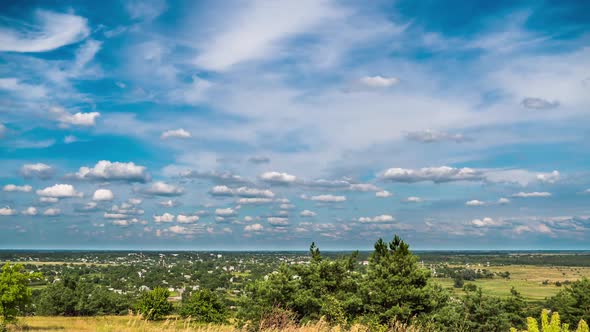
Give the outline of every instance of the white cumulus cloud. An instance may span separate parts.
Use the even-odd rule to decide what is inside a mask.
[[[9,192],[13,192],[17,191],[22,192],[30,192],[32,189],[33,188],[29,185],[18,186],[13,184],[8,184],[3,187],[3,191]]]
[[[318,214],[314,212],[309,210],[304,210],[300,212],[300,216],[303,217],[314,217]]]
[[[264,228],[261,224],[257,223],[256,224],[248,225],[244,227],[244,231],[249,232],[259,232],[264,230]]]
[[[30,206],[21,212],[23,215],[34,216],[38,214],[37,208],[32,206]]]
[[[55,184],[55,185],[41,189],[36,191],[37,195],[45,197],[60,198],[82,197],[83,194],[75,190],[74,186],[67,184]]]
[[[390,168],[382,173],[382,179],[397,182],[413,183],[414,182],[431,181],[437,183],[456,181],[478,181],[484,179],[482,172],[469,168],[456,168],[445,166],[440,167],[432,167],[417,169]]]
[[[80,167],[79,171],[72,176],[81,180],[119,181],[140,182],[145,182],[150,180],[146,167],[137,165],[132,162],[113,162],[105,160],[101,160],[93,167]]]
[[[0,216],[9,216],[16,215],[17,213],[17,211],[8,207],[3,207],[5,208],[0,208]]]
[[[95,201],[111,201],[114,199],[114,195],[112,191],[108,189],[99,189],[95,191],[92,198]]]
[[[391,215],[383,214],[384,215],[380,215],[373,217],[361,217],[357,220],[361,223],[385,223],[394,222],[395,218]]]
[[[193,223],[198,221],[199,220],[199,216],[193,215],[186,215],[180,214],[176,216],[176,219],[178,223]]]
[[[293,175],[286,173],[272,171],[270,172],[266,172],[259,175],[259,177],[262,181],[267,182],[273,184],[280,184],[285,185],[294,183],[297,179],[297,177]]]
[[[175,218],[175,216],[169,213],[165,213],[162,215],[155,215],[153,216],[154,222],[159,223],[166,222],[173,222]]]

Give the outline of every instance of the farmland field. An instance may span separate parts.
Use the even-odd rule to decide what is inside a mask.
[[[563,286],[556,286],[556,282],[562,283],[566,281],[574,281],[584,277],[590,277],[590,268],[586,267],[572,267],[516,265],[508,265],[506,266],[496,266],[488,267],[487,269],[494,272],[502,272],[506,271],[510,272],[510,279],[504,279],[499,278],[489,279],[478,279],[465,283],[472,283],[481,288],[484,294],[495,296],[508,296],[513,286],[528,301],[539,301],[557,294]],[[465,291],[461,288],[453,288],[453,279],[447,278],[435,279],[440,282],[444,287],[451,289],[458,295],[464,295]]]

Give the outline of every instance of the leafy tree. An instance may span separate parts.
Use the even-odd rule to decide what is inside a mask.
[[[581,319],[586,321],[590,321],[590,279],[586,278],[582,278],[581,280],[575,281],[568,286],[567,286],[556,295],[548,300],[547,304],[550,309],[560,313],[562,320],[572,325],[577,323]]]
[[[66,283],[62,282],[55,282],[44,289],[41,293],[37,302],[36,301],[37,314],[47,316],[76,316],[76,304],[77,300],[75,290],[69,287],[66,287]]]
[[[463,288],[464,284],[464,280],[462,276],[460,275],[458,275],[454,277],[454,288]]]
[[[22,265],[18,264],[14,265],[7,263],[1,268],[0,279],[0,323],[14,321],[19,312],[24,310],[26,305],[30,303],[32,291],[28,286],[31,281],[36,280],[40,280],[43,276],[39,273],[27,273]]]
[[[150,291],[146,292],[142,294],[137,305],[137,309],[144,318],[148,320],[158,320],[171,313],[173,309],[173,305],[167,300],[171,293],[166,289],[158,287]]]
[[[190,317],[198,322],[211,323],[224,323],[227,318],[227,312],[225,304],[222,301],[215,293],[204,288],[203,290],[197,291],[191,294],[189,298],[184,301],[180,309],[180,315],[185,318]]]
[[[131,300],[129,296],[115,293],[106,289],[102,286],[96,284],[81,280],[77,277],[65,276],[63,281],[57,281],[43,289],[38,297],[36,304],[37,314],[51,316],[75,316],[116,315],[126,313],[131,306]]]
[[[369,259],[367,275],[362,284],[362,297],[365,314],[373,317],[382,324],[388,325],[397,320],[408,321],[413,317],[431,312],[443,304],[436,301],[438,289],[429,286],[430,272],[419,267],[417,263],[417,257],[410,252],[408,244],[403,241],[396,235],[391,242],[387,243],[380,239],[375,243],[375,249]]]

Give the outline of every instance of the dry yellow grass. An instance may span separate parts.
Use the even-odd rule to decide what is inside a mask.
[[[142,320],[139,316],[110,316],[88,317],[44,317],[37,316],[20,318],[17,325],[9,326],[9,331],[14,332],[32,331],[39,332],[54,332],[58,331],[67,332],[245,332],[232,325],[215,325],[211,324],[207,325],[194,323],[174,317],[169,318],[165,320],[155,322]],[[356,332],[369,332],[368,328],[361,325],[355,325],[347,329],[337,326],[332,326],[322,320],[318,322],[301,326],[291,326],[278,330],[267,330],[264,332],[277,332],[281,331],[292,332],[341,332],[345,331]],[[407,327],[401,324],[388,330],[392,332],[420,332],[420,329],[413,327]]]

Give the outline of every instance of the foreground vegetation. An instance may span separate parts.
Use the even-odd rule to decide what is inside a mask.
[[[150,286],[128,286],[134,275],[108,279],[126,290],[105,287],[103,278],[92,271],[127,269],[113,264],[102,266],[71,266],[44,284],[39,272],[25,273],[20,265],[5,265],[0,280],[0,314],[13,330],[40,329],[36,324],[63,324],[52,328],[68,330],[73,323],[72,330],[85,331],[85,324],[91,326],[86,330],[109,331],[163,331],[224,330],[274,330],[314,328],[318,330],[345,329],[379,331],[508,331],[511,327],[517,330],[532,329],[526,317],[535,316],[544,308],[559,312],[563,323],[576,326],[580,320],[590,318],[590,280],[584,278],[577,280],[569,275],[583,274],[578,268],[557,269],[550,279],[542,279],[541,284],[558,290],[554,295],[535,302],[526,301],[516,288],[501,296],[488,296],[478,284],[487,280],[509,280],[519,272],[487,264],[473,268],[457,264],[424,265],[410,250],[407,243],[396,236],[389,243],[379,239],[366,261],[359,259],[358,253],[333,257],[323,255],[313,243],[306,260],[284,261],[266,274],[245,270],[232,266],[195,273],[196,277],[181,270],[181,280],[186,283],[198,283],[198,287],[184,288],[178,294],[175,287],[161,288],[174,278],[162,277],[159,281],[144,268],[138,274],[142,283],[149,282]],[[99,316],[118,315],[117,318],[61,318],[27,317],[14,324],[16,314],[23,316]],[[152,270],[168,277],[178,266],[162,264]],[[232,275],[228,280],[221,278],[222,282],[239,288],[229,292],[211,275]],[[439,280],[452,280],[451,291],[440,284]],[[37,285],[33,293],[26,285]],[[244,278],[259,273],[261,278]]]

